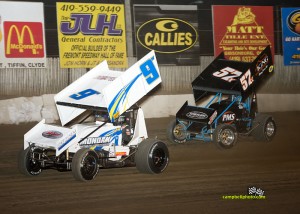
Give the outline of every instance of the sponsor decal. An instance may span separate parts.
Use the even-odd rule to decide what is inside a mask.
[[[119,139],[119,137],[122,133],[122,132],[121,128],[114,128],[114,129],[107,131],[101,134],[100,134],[98,138],[103,138],[103,143],[114,143],[114,145],[118,145],[120,137]]]
[[[101,146],[105,146],[109,145],[109,143],[115,138],[111,136],[107,136],[105,137],[91,137],[86,139],[80,143],[81,147],[83,145],[90,145],[101,144]]]
[[[4,21],[5,53],[6,58],[40,58],[44,57],[43,33],[43,26],[41,22],[26,22],[8,21]]]
[[[43,137],[53,139],[57,139],[62,137],[64,135],[60,132],[55,130],[51,130],[47,131],[44,131],[42,134]]]
[[[267,55],[268,54],[263,54],[265,55],[262,55],[260,59],[258,61],[256,65],[256,70],[255,75],[256,75],[260,76],[265,70],[268,66],[269,59]]]
[[[217,115],[217,111],[214,111],[214,112],[209,119],[209,120],[208,124],[212,124],[212,123],[216,117]]]
[[[73,131],[70,135],[70,137],[67,141],[63,142],[59,145],[58,150],[61,150],[62,149],[67,145],[74,139],[76,138],[76,135]]]
[[[227,113],[226,111],[222,117],[222,122],[225,123],[230,124],[234,122],[236,118],[236,114],[230,111],[227,111]]]
[[[300,35],[300,10],[297,10],[293,12],[288,16],[287,21],[288,26],[291,31],[299,35]]]
[[[94,79],[102,80],[111,81],[112,81],[116,79],[116,77],[108,76],[99,76]]]
[[[204,119],[208,118],[208,115],[206,113],[197,111],[191,111],[193,112],[189,112],[185,115],[189,118],[194,119]]]
[[[197,31],[192,25],[185,21],[180,19],[172,18],[159,18],[157,19],[153,19],[141,25],[137,31],[137,38],[140,44],[146,48],[150,50],[154,50],[160,53],[175,53],[182,52],[194,46],[197,40],[198,36]]]
[[[124,156],[128,154],[125,152],[116,152],[116,154],[115,152],[116,156]]]
[[[274,68],[273,64],[272,66],[269,67],[269,71],[270,73],[273,72]]]

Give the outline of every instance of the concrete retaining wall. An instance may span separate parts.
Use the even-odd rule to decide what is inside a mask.
[[[59,120],[58,114],[54,102],[53,93],[40,96],[32,97],[22,97],[4,100],[0,100],[0,124],[16,124],[26,122],[40,121],[44,118],[48,124]],[[184,102],[188,101],[190,105],[195,105],[194,99],[192,94],[183,94],[179,95],[159,95],[146,97],[139,105],[142,107],[146,118],[153,118],[168,117],[175,114],[184,103]],[[257,94],[259,112],[295,111],[300,111],[300,94]],[[196,103],[200,106],[207,104],[208,99],[200,103]]]

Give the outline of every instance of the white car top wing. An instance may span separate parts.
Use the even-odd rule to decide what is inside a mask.
[[[76,117],[83,113],[88,107],[103,108],[107,109],[110,118],[112,122],[156,86],[161,82],[161,77],[159,71],[157,62],[154,51],[151,51],[127,70],[125,72],[109,70],[106,60],[101,63],[64,89],[54,97],[62,125],[66,124]]]
[[[104,61],[68,86],[60,92],[54,97],[56,104],[58,112],[62,125],[64,125],[76,117],[83,113],[86,109],[82,108],[74,107],[75,104],[80,105],[89,106],[102,107],[106,108],[106,104],[102,92],[103,88],[110,84],[112,81],[122,74],[122,72],[109,70],[108,66],[106,61]],[[59,105],[56,103],[62,103],[69,104],[72,106],[63,105]]]

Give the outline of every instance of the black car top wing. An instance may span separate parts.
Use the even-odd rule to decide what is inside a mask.
[[[244,62],[229,60],[225,59],[223,51],[194,81],[193,80],[192,85],[194,96],[196,102],[206,95],[210,93],[221,93],[231,95],[241,95],[243,99],[247,98],[252,91],[266,78],[272,73],[273,69],[273,63],[271,51],[270,46],[267,46],[256,58],[253,62]]]

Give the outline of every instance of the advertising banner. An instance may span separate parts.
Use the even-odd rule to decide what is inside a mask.
[[[282,33],[283,49],[284,61],[284,65],[300,65],[300,8],[283,8],[281,9],[282,19]]]
[[[214,48],[214,55],[217,56],[224,51],[225,57],[230,60],[242,61],[247,62],[252,62],[269,44],[271,47],[273,57],[274,55],[274,41],[273,6],[234,6],[212,5],[213,17]]]
[[[151,50],[155,51],[159,65],[199,65],[200,63],[199,57],[200,53],[198,35],[198,23],[197,6],[193,5],[185,6],[187,5],[134,5],[134,21],[136,45],[136,51],[138,59],[140,59]]]
[[[43,3],[17,2],[0,1],[0,68],[46,68],[46,50],[45,43],[44,20],[44,16]]]
[[[120,4],[98,4],[57,2],[57,21],[59,46],[60,64],[61,68],[92,68],[94,67],[104,60],[107,60],[110,68],[127,68],[126,37],[124,11],[124,5]]]

